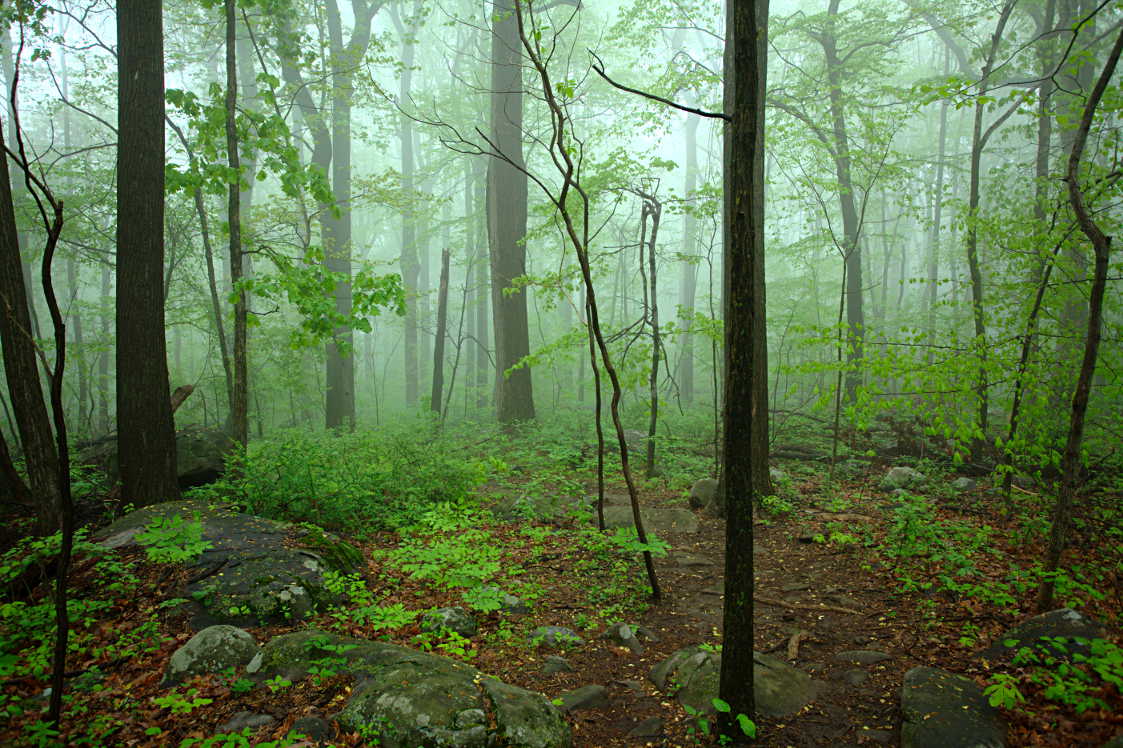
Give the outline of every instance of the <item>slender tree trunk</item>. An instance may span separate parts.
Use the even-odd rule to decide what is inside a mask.
[[[681,264],[680,294],[679,303],[686,317],[677,376],[679,394],[682,402],[688,406],[694,401],[694,337],[692,332],[697,280],[697,264],[698,238],[697,219],[689,208],[683,215],[683,260]],[[692,115],[687,121],[685,131],[685,146],[686,150],[684,200],[692,200],[697,189],[697,131],[700,120]]]
[[[226,32],[226,89],[225,102],[226,114],[225,129],[228,164],[233,181],[228,186],[229,263],[231,283],[237,289],[243,275],[243,259],[241,233],[241,169],[236,120],[237,89],[238,83],[237,73],[236,42],[237,21],[235,0],[224,0]],[[242,450],[248,443],[248,373],[247,350],[247,301],[244,294],[239,293],[234,305],[233,348],[233,386],[231,404],[231,436]]]
[[[98,366],[99,412],[99,424],[102,434],[109,434],[113,429],[109,409],[109,404],[111,388],[109,378],[109,364],[112,353],[109,348],[114,344],[111,335],[113,315],[111,309],[112,279],[113,273],[110,265],[105,263],[102,267],[101,282],[101,302],[102,306],[100,338],[106,349],[99,353]]]
[[[170,407],[165,337],[163,284],[165,165],[162,3],[157,0],[118,0],[117,11],[119,81],[117,227],[117,442],[123,501],[141,506],[179,498],[176,464],[175,430]]]
[[[1111,240],[1095,222],[1086,204],[1080,180],[1080,164],[1095,112],[1113,75],[1123,49],[1123,30],[1118,35],[1099,78],[1085,106],[1080,125],[1076,133],[1068,164],[1067,179],[1070,202],[1080,228],[1092,243],[1095,257],[1093,281],[1087,317],[1087,329],[1082,362],[1072,399],[1069,430],[1061,462],[1061,487],[1052,515],[1050,538],[1042,584],[1038,593],[1038,608],[1043,611],[1052,608],[1056,574],[1065,548],[1072,519],[1073,503],[1080,483],[1081,451],[1086,416],[1102,333],[1103,305],[1108,278]]]
[[[450,253],[447,248],[442,251],[442,263],[438,296],[438,304],[434,348],[432,382],[430,405],[430,409],[439,416],[441,412],[441,405],[443,398],[444,358],[445,340],[447,336],[447,310],[448,302]]]
[[[418,296],[420,265],[417,250],[417,218],[411,209],[401,211],[401,249],[400,262],[406,297],[406,312],[404,320],[405,404],[411,409],[417,406],[420,379],[418,313]],[[403,23],[395,6],[391,15],[402,39],[401,53],[402,69],[399,84],[399,99],[405,107],[411,99],[413,70],[415,63],[415,35],[420,7],[419,2],[414,2],[413,15]],[[401,159],[401,184],[403,192],[409,200],[414,200],[416,170],[414,150],[414,123],[411,117],[403,113],[399,117],[398,130]]]
[[[648,318],[651,331],[652,348],[651,369],[649,379],[649,388],[650,408],[646,454],[645,474],[648,479],[656,476],[656,444],[655,439],[657,430],[659,409],[658,382],[662,342],[659,326],[656,245],[661,215],[661,203],[653,196],[644,196],[644,220],[651,218],[651,232],[646,246],[647,253],[649,293]],[[644,249],[641,245],[641,254]]]

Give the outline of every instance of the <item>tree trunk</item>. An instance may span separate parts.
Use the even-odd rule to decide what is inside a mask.
[[[1123,48],[1123,30],[1117,38],[1098,80],[1085,106],[1080,125],[1075,135],[1067,171],[1069,198],[1080,228],[1092,243],[1095,257],[1093,281],[1087,317],[1087,329],[1082,362],[1071,403],[1070,425],[1061,463],[1061,487],[1052,515],[1051,531],[1042,584],[1038,593],[1038,608],[1043,611],[1052,608],[1056,573],[1065,547],[1072,518],[1073,502],[1080,483],[1081,449],[1086,417],[1102,334],[1103,310],[1109,267],[1111,240],[1095,222],[1085,202],[1079,171],[1082,157],[1095,112],[1113,75]]]
[[[679,303],[685,318],[685,330],[683,334],[677,375],[678,391],[682,402],[689,407],[694,401],[694,337],[692,331],[697,282],[697,264],[698,238],[697,219],[689,208],[683,214],[683,241]],[[692,200],[697,189],[697,132],[699,121],[698,117],[690,116],[685,127],[685,147],[686,151],[684,197],[688,201]]]
[[[417,252],[416,226],[417,219],[413,211],[408,208],[401,212],[401,249],[400,262],[406,299],[406,312],[404,320],[404,360],[406,406],[411,409],[416,407],[419,393],[420,370],[418,316],[418,288],[420,264]],[[399,85],[399,100],[405,107],[411,98],[413,69],[415,62],[415,35],[420,7],[419,2],[414,2],[413,14],[406,24],[402,22],[395,6],[391,15],[402,39],[401,55],[402,69]],[[401,188],[407,199],[414,200],[415,185],[414,124],[412,118],[403,112],[399,116],[398,130],[401,164]]]
[[[724,262],[725,372],[722,454],[722,485],[727,513],[722,656],[718,695],[730,706],[730,712],[719,715],[719,731],[735,742],[745,741],[735,716],[753,716],[755,709],[753,686],[754,656],[753,598],[754,594],[753,553],[754,455],[768,446],[757,442],[754,420],[759,417],[757,390],[766,384],[758,379],[754,358],[761,344],[757,331],[763,327],[763,300],[756,294],[763,280],[757,277],[764,249],[764,111],[768,1],[751,3],[729,0],[726,7],[727,27],[725,90],[725,110],[732,119],[727,125],[725,144],[726,214],[729,225]]]
[[[531,372],[529,365],[510,370],[529,354],[529,331],[526,290],[514,288],[514,281],[525,274],[525,248],[521,243],[526,234],[528,189],[522,150],[523,94],[520,42],[513,0],[496,0],[493,13],[491,48],[491,92],[490,139],[503,158],[488,160],[487,204],[493,319],[497,369],[495,393],[497,420],[504,424],[535,419]]]
[[[224,0],[226,35],[226,59],[225,130],[228,164],[233,181],[228,185],[229,266],[231,283],[237,289],[243,275],[243,258],[241,234],[241,169],[236,120],[236,113],[238,79],[237,75],[236,40],[237,21],[235,0]],[[231,403],[231,436],[241,450],[248,444],[248,374],[247,351],[247,300],[244,294],[239,292],[234,303],[233,348],[233,383]]]
[[[35,341],[32,335],[27,292],[24,279],[7,156],[0,159],[0,334],[5,376],[17,432],[24,455],[29,485],[37,513],[37,530],[44,535],[58,530],[60,520],[60,487],[58,479],[58,457],[46,403],[43,397]],[[5,139],[0,132],[0,150]]]
[[[649,377],[649,421],[646,454],[645,473],[647,478],[655,477],[656,436],[659,410],[658,383],[662,341],[660,335],[657,295],[658,291],[657,276],[656,246],[661,214],[661,203],[653,196],[644,196],[643,220],[651,219],[651,232],[646,245],[648,269],[649,298],[647,314],[652,339],[651,369]],[[645,248],[641,245],[641,257]]]
[[[109,348],[113,343],[111,336],[111,326],[113,322],[113,316],[110,309],[112,289],[112,279],[113,273],[109,264],[105,264],[102,268],[101,281],[101,301],[102,305],[101,322],[101,343],[107,348],[99,353],[98,366],[99,412],[99,425],[102,434],[110,434],[113,428],[109,410],[110,391],[109,366],[111,352]]]
[[[441,411],[444,375],[444,351],[447,332],[447,310],[448,302],[450,253],[447,248],[442,251],[442,263],[438,296],[438,305],[434,345],[432,383],[430,405],[430,410],[439,416]]]
[[[119,82],[117,184],[117,301],[116,305],[117,443],[123,502],[140,506],[178,499],[174,424],[170,408],[165,338],[163,285],[165,165],[162,3],[149,0],[118,0],[117,11]]]

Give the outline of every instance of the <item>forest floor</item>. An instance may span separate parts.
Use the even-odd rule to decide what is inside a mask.
[[[1087,666],[1060,673],[1025,664],[1016,667],[979,659],[979,651],[1033,611],[1034,566],[1043,555],[1045,496],[1023,489],[1007,502],[980,487],[961,494],[944,487],[951,475],[933,476],[929,496],[895,500],[877,486],[890,464],[874,460],[829,484],[821,464],[779,463],[790,477],[755,519],[755,637],[758,650],[778,656],[826,684],[820,696],[795,716],[757,720],[760,745],[795,746],[899,745],[900,693],[904,673],[916,665],[934,665],[990,684],[999,672],[1014,676],[1025,701],[1005,710],[1009,745],[1099,746],[1123,731],[1122,658],[1113,646],[1099,675]],[[577,747],[704,745],[704,726],[649,680],[650,669],[682,647],[721,644],[724,523],[698,511],[699,531],[665,535],[671,551],[655,560],[664,599],[650,602],[640,564],[592,529],[587,512],[576,518],[499,520],[492,514],[467,508],[468,531],[451,507],[439,507],[423,534],[376,533],[355,541],[367,557],[362,583],[389,615],[406,611],[401,620],[380,622],[335,609],[299,625],[249,628],[259,642],[295,628],[318,627],[365,638],[381,638],[464,660],[488,674],[554,698],[588,683],[608,688],[609,705],[568,714]],[[297,719],[311,714],[330,717],[346,700],[350,686],[342,675],[278,688],[249,687],[233,677],[197,677],[176,706],[160,684],[169,656],[193,634],[185,621],[163,602],[180,596],[188,575],[175,565],[153,563],[136,548],[115,552],[112,563],[137,578],[126,594],[106,590],[104,560],[79,560],[73,580],[78,597],[91,600],[79,625],[81,648],[70,660],[75,682],[94,672],[97,684],[69,703],[64,722],[70,745],[179,745],[187,738],[202,740],[238,711],[273,716],[247,744],[281,738]],[[1082,499],[1062,601],[1107,624],[1115,646],[1123,619],[1120,493],[1097,489]],[[480,556],[499,562],[504,586],[532,604],[530,615],[477,614],[481,631],[471,639],[439,640],[420,632],[413,611],[464,604],[461,587],[419,574],[404,560],[471,558],[465,547],[496,549]],[[45,658],[28,665],[12,615],[23,615],[25,627],[47,627],[46,592],[40,588],[24,603],[8,602],[0,630],[0,745],[50,745],[39,717]],[[515,468],[503,480],[490,482],[482,491],[484,503],[552,493],[550,478]],[[659,637],[639,655],[597,635],[615,621],[648,627]],[[554,653],[527,645],[527,633],[539,625],[568,626],[587,641]],[[642,506],[686,508],[686,494],[665,480],[643,484]],[[849,650],[873,650],[889,657],[863,666],[836,657]],[[573,672],[543,673],[546,654],[564,654]],[[657,736],[633,737],[628,733],[650,717],[662,720]],[[595,485],[572,480],[572,469],[556,465],[558,479],[595,495]],[[365,745],[359,735],[339,735],[335,746]],[[608,485],[607,493],[620,497],[623,485]]]

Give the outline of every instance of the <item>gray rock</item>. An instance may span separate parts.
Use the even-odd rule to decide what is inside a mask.
[[[485,587],[484,589],[498,593],[500,600],[501,611],[510,615],[524,615],[530,613],[530,607],[520,598],[512,594],[506,592],[496,587]]]
[[[173,654],[170,660],[165,678],[166,684],[178,684],[192,676],[221,672],[229,667],[243,667],[258,654],[259,649],[253,637],[247,631],[228,625],[216,625],[204,629],[196,634]]]
[[[881,481],[881,488],[888,491],[900,488],[913,488],[924,484],[927,478],[921,473],[910,467],[899,466],[891,469]]]
[[[1048,647],[1054,656],[1068,660],[1074,652],[1087,656],[1091,649],[1085,644],[1080,644],[1070,641],[1077,637],[1086,639],[1105,638],[1107,633],[1103,625],[1070,608],[1061,608],[1031,617],[1009,630],[995,641],[990,647],[980,653],[981,657],[992,659],[1003,656],[1014,651],[1023,646],[1032,646],[1039,645]],[[1041,637],[1063,637],[1070,640],[1063,649],[1054,645],[1040,642]]]
[[[183,489],[215,482],[225,472],[225,459],[233,451],[234,443],[230,436],[220,429],[204,427],[199,425],[189,425],[175,433],[178,483]],[[115,484],[119,479],[119,468],[116,450],[117,443],[115,434],[85,444],[79,450],[75,462],[95,467],[104,473],[108,484]]]
[[[477,633],[478,625],[475,619],[462,608],[457,607],[433,609],[423,617],[419,627],[422,631],[433,632],[439,632],[446,629],[454,632],[465,638],[469,638]]]
[[[903,488],[893,489],[889,494],[895,498],[900,498],[914,495],[913,492]]]
[[[545,663],[543,667],[543,672],[547,674],[553,674],[563,672],[574,672],[572,665],[563,657],[555,655],[550,655],[545,658]]]
[[[960,477],[951,483],[951,488],[958,492],[966,492],[974,490],[977,486],[977,482],[970,478],[964,477]]]
[[[651,679],[661,689],[667,689],[669,684],[678,686],[675,696],[679,702],[705,714],[713,714],[712,699],[718,696],[721,654],[694,647],[689,647],[678,651],[651,671]],[[758,712],[764,716],[779,717],[793,714],[815,698],[823,686],[808,675],[773,657],[754,652],[754,693]]]
[[[655,738],[660,737],[663,733],[664,721],[657,717],[652,717],[644,720],[639,723],[628,732],[628,737],[645,738]]]
[[[384,642],[356,640],[310,629],[276,637],[264,646],[262,667],[257,677],[264,679],[278,674],[291,680],[302,679],[317,659],[328,656],[344,659],[337,671],[355,678],[352,695],[337,717],[342,728],[377,737],[382,748],[416,748],[420,746],[475,748],[503,745],[518,748],[572,748],[571,732],[559,713],[544,696],[500,682],[463,663]]]
[[[635,654],[641,654],[645,651],[643,646],[638,639],[636,631],[632,626],[624,623],[617,623],[608,627],[600,636],[600,638],[610,640],[617,644],[626,647]]]
[[[901,730],[901,744],[903,748],[1000,748],[1004,746],[1004,731],[999,722],[997,710],[990,706],[981,689],[974,681],[936,668],[922,666],[913,668],[906,673],[901,694],[901,708],[904,720]]]
[[[137,532],[159,518],[171,519],[177,516],[192,522],[200,521],[205,549],[194,559],[184,562],[196,580],[187,586],[195,613],[192,626],[202,628],[214,624],[252,625],[287,622],[305,618],[318,608],[343,601],[341,597],[327,588],[324,574],[329,570],[345,573],[354,572],[362,558],[362,553],[346,542],[320,530],[294,526],[238,512],[227,506],[214,506],[202,501],[180,501],[150,505],[125,515],[100,534],[101,542],[119,547],[135,545]]]
[[[783,471],[777,468],[769,467],[769,473],[770,479],[773,484],[785,484],[790,480],[789,476]]]
[[[529,640],[534,645],[554,647],[574,646],[584,644],[584,640],[574,631],[566,627],[556,626],[539,626],[530,633]]]
[[[849,650],[837,653],[834,657],[835,660],[841,662],[851,662],[864,665],[874,664],[892,658],[889,654],[882,652],[870,650]]]
[[[581,710],[602,708],[610,704],[607,689],[600,685],[587,685],[563,694],[560,698],[562,703],[558,708],[564,713],[569,713]]]
[[[319,717],[310,716],[295,720],[292,726],[292,731],[306,736],[320,743],[324,743],[335,738],[335,732],[330,723],[326,720]]]
[[[645,530],[661,537],[669,533],[696,533],[699,528],[699,522],[694,513],[686,509],[659,507],[641,507],[641,517]],[[605,523],[608,529],[634,526],[633,513],[630,506],[606,506],[604,511]]]
[[[715,562],[711,559],[700,554],[693,554],[681,552],[677,552],[673,554],[673,561],[677,566],[685,568],[705,568],[714,566]]]
[[[239,711],[229,720],[223,723],[217,727],[217,732],[222,733],[233,733],[240,732],[247,727],[254,730],[273,724],[276,720],[271,715],[261,714],[245,711]]]
[[[857,686],[862,684],[869,678],[869,674],[865,670],[854,668],[832,674],[832,678],[852,686]]]
[[[711,478],[704,478],[695,482],[691,489],[689,499],[689,506],[693,509],[701,509],[711,503],[716,498],[718,487],[718,481]]]

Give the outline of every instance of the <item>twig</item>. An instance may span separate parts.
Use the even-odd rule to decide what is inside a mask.
[[[791,603],[777,599],[754,596],[754,600],[761,603],[795,610],[824,611],[837,612],[852,615],[861,615],[861,612],[852,609],[824,604]]]
[[[731,116],[724,113],[708,111],[683,105],[663,97],[617,83],[605,73],[603,61],[591,50],[587,50],[596,61],[592,66],[593,70],[612,86],[620,90],[640,96],[672,107],[682,111],[704,117],[722,120],[728,122],[732,121]]]

